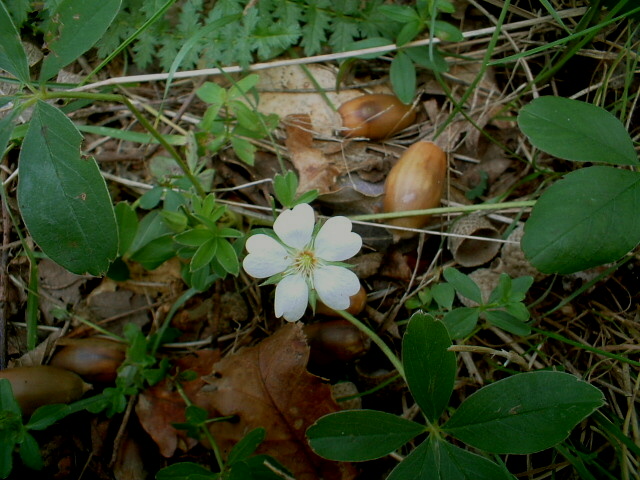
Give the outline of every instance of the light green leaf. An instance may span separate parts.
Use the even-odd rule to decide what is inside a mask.
[[[239,158],[244,162],[252,166],[254,163],[254,158],[256,150],[256,147],[246,139],[235,136],[231,137],[231,144],[234,151]]]
[[[24,139],[19,161],[20,174],[18,189],[18,200],[22,217],[34,240],[51,259],[74,273],[100,275],[107,271],[110,261],[116,257],[118,248],[117,225],[109,193],[95,161],[83,158],[80,152],[81,135],[69,119],[54,107],[40,100],[36,105],[27,133]]]
[[[543,272],[568,274],[617,260],[637,245],[640,239],[640,173],[603,166],[594,166],[581,169],[570,173],[547,189],[536,203],[525,225],[525,231],[521,244],[525,255],[534,266]]]
[[[432,423],[436,422],[447,405],[453,389],[456,370],[456,358],[454,353],[447,350],[452,344],[445,326],[428,315],[416,313],[411,318],[402,342],[402,360],[405,370],[408,385],[411,393],[426,417]]]
[[[448,422],[443,426],[443,430],[473,447],[493,453],[504,454],[529,454],[549,448],[564,440],[577,424],[605,403],[603,395],[597,388],[569,374],[551,371],[537,371],[512,376],[482,388],[466,399],[454,413]]]
[[[206,241],[198,248],[193,257],[191,261],[190,270],[193,272],[198,270],[206,265],[208,265],[216,255],[219,243],[217,238],[211,238]]]
[[[614,115],[600,107],[587,103],[567,98],[548,96],[535,99],[528,105],[522,108],[517,119],[519,127],[535,146],[548,153],[560,158],[583,162],[593,162],[626,165],[638,165],[638,159],[633,143],[623,124]]]
[[[478,286],[468,275],[464,274],[453,268],[449,267],[444,270],[443,274],[445,278],[456,290],[459,293],[463,296],[479,304],[483,303],[482,294]]]
[[[120,9],[121,0],[63,0],[53,14],[47,30],[45,36],[50,52],[44,59],[40,74],[40,81],[45,81],[55,76],[58,71],[76,59],[95,44],[103,35]]]
[[[388,413],[372,410],[351,410],[330,414],[321,418],[307,430],[307,436],[312,449],[320,456],[337,461],[366,461],[382,457],[392,452],[416,436],[425,431],[425,426]]]
[[[5,70],[12,74],[22,82],[27,84],[30,80],[27,56],[21,42],[19,34],[3,2],[0,2],[0,69]],[[1,144],[0,154],[4,148]]]
[[[219,238],[218,241],[218,249],[216,258],[222,267],[228,272],[234,275],[238,275],[240,266],[237,255],[231,244],[226,240]]]
[[[393,89],[398,98],[405,104],[411,104],[414,98],[416,89],[416,72],[414,63],[408,55],[403,51],[399,51],[391,62],[390,71],[390,78]]]
[[[444,441],[431,437],[416,448],[392,471],[386,480],[505,480],[514,478],[497,465],[485,458],[462,449]]]

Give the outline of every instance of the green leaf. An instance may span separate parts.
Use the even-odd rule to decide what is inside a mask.
[[[481,291],[477,284],[469,276],[464,274],[453,268],[449,267],[444,270],[443,274],[445,278],[456,290],[459,293],[463,296],[479,304],[483,303]]]
[[[137,250],[130,256],[131,260],[139,262],[145,269],[152,270],[156,268],[166,261],[175,256],[175,246],[172,234],[165,234],[154,239],[145,244],[144,246]]]
[[[218,239],[214,237],[215,238],[210,238],[201,245],[197,250],[192,258],[191,262],[190,269],[193,272],[209,264],[213,259],[216,256],[219,245]]]
[[[455,291],[452,285],[447,283],[438,283],[431,288],[431,293],[433,297],[437,303],[441,308],[445,308],[449,309],[452,307],[455,296]]]
[[[110,261],[116,257],[118,248],[117,225],[111,201],[106,185],[94,160],[82,158],[80,151],[81,136],[70,120],[56,108],[38,100],[22,148],[19,161],[20,174],[18,189],[18,200],[22,217],[34,240],[51,259],[76,274],[88,273],[98,276],[107,271]]]
[[[6,479],[11,472],[13,465],[13,451],[15,447],[11,432],[0,430],[0,479]]]
[[[454,413],[448,422],[443,426],[443,430],[473,447],[493,453],[506,454],[529,454],[549,448],[565,439],[577,424],[605,403],[602,392],[593,386],[569,374],[551,371],[538,371],[515,375],[482,388],[466,399]]]
[[[500,310],[488,310],[484,312],[484,314],[489,322],[498,327],[513,334],[522,336],[531,334],[530,326],[524,323],[520,320],[506,311]]]
[[[450,42],[459,42],[465,39],[462,33],[458,28],[451,24],[437,19],[434,23],[435,26],[434,35],[439,38],[443,41]]]
[[[411,318],[402,342],[402,359],[410,392],[420,407],[427,419],[432,423],[436,422],[447,405],[453,389],[456,370],[456,358],[454,353],[447,350],[451,345],[451,341],[444,325],[429,315],[416,313]]]
[[[525,255],[534,266],[544,273],[571,273],[615,261],[635,247],[640,240],[640,190],[640,173],[603,166],[594,166],[581,169],[570,173],[547,189],[536,203],[525,225],[525,231],[521,244]]]
[[[404,50],[413,61],[415,64],[433,71],[442,73],[449,71],[449,65],[440,51],[435,46],[432,50],[427,46],[419,46],[417,47],[412,47]]]
[[[215,236],[209,229],[197,228],[182,233],[175,236],[175,241],[181,244],[194,247],[198,247],[207,241],[211,240]]]
[[[0,69],[5,70],[12,74],[22,82],[27,84],[30,80],[27,56],[21,42],[19,34],[5,6],[4,2],[0,2]],[[1,145],[0,154],[5,148]]]
[[[238,275],[240,266],[237,254],[229,241],[222,239],[218,239],[218,245],[216,258],[221,265],[225,270],[233,275]]]
[[[192,462],[182,462],[171,465],[160,470],[156,475],[156,480],[211,480],[217,478],[217,475],[200,465]]]
[[[431,437],[416,448],[392,471],[386,480],[434,480],[513,480],[514,477],[505,472],[502,468],[487,459],[440,440]]]
[[[67,404],[50,404],[48,405],[44,405],[35,410],[35,411],[31,416],[26,426],[27,429],[32,430],[43,430],[47,428],[68,415],[71,412]]]
[[[121,0],[63,0],[52,15],[45,36],[50,53],[44,59],[40,74],[40,81],[45,81],[55,76],[58,71],[76,59],[95,44],[103,35],[120,9]]]
[[[253,166],[256,147],[246,139],[234,135],[231,139],[231,144],[233,149],[236,154],[241,160],[249,165]]]
[[[362,461],[371,460],[382,457],[392,452],[416,436],[425,431],[425,426],[388,413],[371,410],[351,410],[330,414],[321,418],[307,430],[307,436],[312,449],[322,457],[337,461]]]
[[[400,31],[396,39],[396,45],[401,46],[413,40],[424,28],[424,24],[422,20],[416,15],[414,19],[404,24],[403,28]]]
[[[116,221],[118,226],[118,237],[119,241],[118,252],[121,256],[127,253],[137,233],[139,223],[137,215],[134,209],[127,202],[119,202],[114,209],[116,217]]]
[[[41,470],[44,466],[42,457],[36,439],[30,434],[26,432],[20,445],[19,452],[22,462],[28,467],[35,470]]]
[[[357,41],[350,44],[347,51],[363,50],[364,49],[386,46],[393,44],[393,42],[387,38],[383,37],[371,37],[366,39]],[[370,53],[359,55],[353,58],[364,59],[371,59],[379,57],[385,53],[383,52],[377,52],[375,53]]]
[[[403,51],[399,51],[391,62],[390,71],[390,79],[394,92],[401,101],[406,104],[411,104],[414,98],[416,89],[416,72],[414,63],[408,55]]]
[[[273,186],[275,195],[279,202],[286,208],[292,208],[298,186],[298,179],[294,171],[288,170],[285,175],[280,174],[276,174],[273,179]]]
[[[535,146],[548,153],[560,158],[583,162],[593,162],[626,165],[638,165],[638,159],[633,143],[623,124],[612,114],[600,107],[587,103],[563,97],[546,96],[535,99],[528,105],[522,108],[517,119],[519,127]]]
[[[13,394],[12,386],[8,379],[2,378],[0,381],[0,412],[6,411],[11,412],[17,415],[22,415],[21,409]]]
[[[265,428],[255,428],[249,432],[234,446],[229,454],[227,461],[228,466],[233,464],[233,463],[247,459],[252,455],[265,438],[266,432]]]
[[[459,339],[467,337],[474,330],[479,318],[479,312],[477,308],[467,307],[461,307],[448,312],[443,318],[443,323],[446,327],[451,339]]]

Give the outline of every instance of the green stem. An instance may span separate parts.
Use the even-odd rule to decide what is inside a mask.
[[[117,94],[104,94],[84,92],[53,92],[43,94],[41,98],[46,99],[64,98],[71,99],[89,99],[97,101],[102,101],[123,103],[133,114],[140,123],[167,151],[175,161],[194,187],[199,195],[205,196],[206,193],[198,180],[193,174],[187,164],[178,152],[150,122],[142,114],[126,96]]]
[[[352,315],[344,310],[338,310],[337,312],[357,328],[364,333],[378,346],[393,365],[406,382],[406,379],[403,366],[399,359],[391,350],[383,340],[372,330]]]
[[[531,200],[529,201],[519,201],[496,203],[490,203],[474,205],[468,205],[449,207],[443,207],[421,210],[413,210],[397,212],[393,212],[374,214],[369,214],[350,216],[351,220],[365,221],[372,220],[396,218],[410,216],[439,214],[450,213],[471,212],[487,210],[497,210],[509,208],[522,208],[533,207],[537,201]]]

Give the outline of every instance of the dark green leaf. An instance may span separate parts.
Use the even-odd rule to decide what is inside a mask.
[[[439,307],[449,309],[452,307],[455,296],[455,291],[452,285],[447,283],[438,283],[431,288],[431,293],[433,297],[437,303]]]
[[[168,234],[172,233],[170,229],[166,224],[158,211],[152,211],[143,218],[139,223],[136,236],[129,250],[132,252],[136,252],[151,241]]]
[[[381,6],[377,8],[376,13],[384,15],[387,19],[396,22],[403,24],[420,18],[415,10],[408,6],[404,6],[393,4],[387,4]]]
[[[249,432],[234,446],[229,454],[227,461],[228,466],[233,464],[233,463],[247,459],[251,456],[262,442],[264,440],[266,432],[264,428],[256,428]]]
[[[449,312],[443,317],[443,322],[449,333],[451,339],[459,339],[467,337],[474,330],[479,318],[479,313],[477,308],[467,307],[460,307]]]
[[[461,42],[464,38],[461,31],[453,25],[443,21],[437,20],[433,23],[435,23],[435,36],[439,38],[443,41],[450,42]]]
[[[30,81],[28,60],[18,32],[5,6],[4,2],[0,2],[0,69],[5,70],[12,74],[22,82],[27,83]],[[0,154],[5,148],[0,144]]]
[[[182,462],[171,465],[160,470],[156,475],[156,480],[211,480],[217,478],[217,475],[200,465],[192,462]]]
[[[465,400],[443,427],[445,431],[473,447],[493,453],[529,454],[551,447],[566,438],[572,429],[582,420],[605,403],[603,394],[595,387],[569,374],[550,371],[539,371],[529,373],[517,374],[482,388]]]
[[[182,233],[174,237],[176,241],[181,244],[194,247],[198,247],[208,241],[213,239],[214,237],[213,233],[207,229],[197,228]]]
[[[354,42],[350,44],[348,51],[362,50],[365,49],[386,46],[393,44],[392,41],[384,37],[371,37],[366,39]],[[359,55],[354,58],[363,59],[371,59],[376,58],[384,54],[384,52],[377,52],[375,53],[371,53]]]
[[[143,194],[138,200],[138,205],[143,209],[149,210],[154,208],[161,202],[162,196],[164,192],[164,188],[157,186],[151,189]]]
[[[403,51],[399,51],[391,62],[390,73],[390,78],[393,89],[398,98],[405,104],[411,104],[414,98],[416,89],[416,72],[414,63],[408,55]]]
[[[196,271],[202,268],[210,263],[216,255],[220,243],[218,239],[214,237],[204,242],[197,250],[191,260],[190,268],[192,272]]]
[[[8,379],[2,378],[0,381],[0,412],[5,411],[11,412],[17,415],[21,415],[22,413],[20,407],[13,394],[12,386]]]
[[[402,342],[402,359],[410,392],[420,407],[427,419],[432,423],[436,422],[447,405],[452,392],[456,370],[456,358],[454,353],[447,350],[451,345],[451,341],[444,325],[429,315],[416,313],[411,318]]]
[[[530,334],[530,326],[526,324],[506,311],[500,310],[486,310],[484,313],[488,321],[494,325],[508,332],[522,336]]]
[[[19,163],[20,173],[18,189],[18,198],[21,214],[33,238],[47,255],[53,260],[74,273],[100,275],[107,271],[110,261],[116,257],[118,248],[117,225],[111,201],[106,185],[94,160],[82,158],[80,152],[81,136],[70,120],[56,108],[42,101],[38,101],[22,146]]]
[[[449,66],[446,60],[440,51],[434,46],[433,50],[427,46],[421,46],[417,47],[413,47],[403,50],[413,61],[417,65],[433,71],[442,73],[449,71]]]
[[[34,437],[30,433],[25,433],[22,443],[20,445],[19,452],[22,462],[28,467],[34,470],[40,470],[44,467],[43,462],[38,445]]]
[[[634,248],[640,240],[640,187],[640,173],[606,166],[594,166],[571,172],[546,190],[535,205],[525,225],[525,231],[521,245],[526,256],[532,264],[542,272],[567,274],[615,261]]]
[[[43,430],[47,428],[68,415],[71,412],[67,404],[50,404],[39,407],[31,416],[26,426],[30,430]]]
[[[416,16],[416,18],[404,24],[398,35],[396,39],[396,45],[401,46],[413,40],[424,28],[424,24],[420,18]]]
[[[127,202],[119,202],[115,208],[116,221],[118,226],[118,232],[119,244],[118,251],[121,256],[125,255],[132,244],[138,229],[138,218],[133,208]]]
[[[95,44],[103,35],[119,10],[122,0],[84,0],[80,2],[75,0],[63,0],[57,7],[48,26],[45,36],[50,53],[44,59],[40,74],[40,80],[45,81],[55,76],[58,71],[76,59]]]
[[[234,135],[231,139],[231,144],[236,155],[244,162],[252,166],[254,163],[254,158],[256,150],[256,147],[247,140],[243,138]]]
[[[463,296],[479,304],[483,303],[482,295],[479,287],[469,276],[464,274],[453,268],[449,267],[444,270],[443,274],[445,278],[456,290],[459,293]]]
[[[226,240],[222,239],[218,239],[218,246],[216,258],[221,265],[225,270],[233,275],[238,275],[240,266],[238,258],[236,253],[231,244]]]
[[[175,256],[175,246],[172,234],[166,234],[156,238],[147,243],[141,248],[135,251],[131,256],[131,260],[137,261],[145,268],[152,271],[166,261]]]
[[[529,138],[532,144],[551,155],[573,161],[607,163],[625,165],[638,165],[638,159],[633,143],[623,124],[612,114],[600,107],[587,103],[563,97],[546,96],[537,98],[521,109],[517,120],[520,128]]]
[[[13,452],[15,447],[15,443],[10,432],[5,430],[0,429],[0,479],[6,479],[11,472],[13,465]]]
[[[337,461],[365,461],[382,457],[392,452],[425,430],[424,426],[389,413],[372,410],[351,410],[330,414],[321,418],[307,430],[307,436],[312,449],[322,457]]]
[[[487,459],[440,440],[430,437],[409,454],[391,473],[386,480],[505,480],[514,478],[497,465]]]

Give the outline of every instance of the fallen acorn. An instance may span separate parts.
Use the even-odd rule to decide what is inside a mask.
[[[373,140],[384,139],[406,128],[415,121],[416,113],[412,106],[403,104],[396,96],[387,94],[367,94],[353,99],[346,102],[339,107],[338,112],[342,119],[342,127],[341,134],[346,137],[365,137]]]
[[[362,312],[367,302],[367,297],[366,292],[362,286],[358,292],[350,297],[350,305],[345,311],[353,315],[357,315]],[[318,299],[316,306],[316,314],[338,317],[342,317],[339,313],[327,306]]]
[[[82,339],[67,339],[60,350],[55,354],[49,363],[53,366],[69,370],[76,373],[89,382],[108,383],[114,381],[117,376],[117,370],[125,358],[126,350],[126,345],[108,339],[98,338],[86,338]]]
[[[368,351],[370,344],[370,339],[356,327],[346,320],[332,320],[305,325],[304,332],[311,350],[310,355],[312,363],[319,365],[327,365],[331,363],[349,361],[361,356]]]
[[[435,208],[440,204],[447,168],[447,161],[445,153],[433,142],[419,141],[407,149],[390,171],[385,182],[384,190],[383,207],[383,212],[397,212]],[[419,215],[389,219],[385,222],[394,226],[417,229],[422,228],[427,224],[429,215]],[[416,232],[397,230],[393,230],[394,241],[413,236]]]
[[[51,366],[39,365],[41,366],[18,367],[6,369],[0,372],[0,379],[7,379],[11,384],[14,395],[24,415],[30,415],[38,408],[44,405],[59,403],[68,403],[79,399],[87,391],[91,389],[90,385],[86,383],[76,374],[70,371]]]

